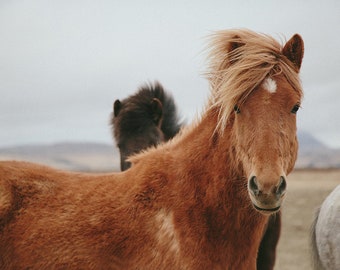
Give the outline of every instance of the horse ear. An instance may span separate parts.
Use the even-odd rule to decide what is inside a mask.
[[[235,41],[230,42],[229,45],[228,51],[230,52],[244,45],[244,43],[239,40],[241,40],[239,36],[238,37],[237,35],[233,37],[233,40]]]
[[[113,106],[114,116],[117,117],[121,109],[121,103],[119,99],[118,99],[116,100],[115,101]]]
[[[241,38],[239,36],[235,35],[232,39],[232,41],[228,43],[228,45],[227,49],[230,56],[230,64],[232,64],[236,62],[238,60],[234,59],[233,55],[237,55],[232,53],[239,48],[245,45],[245,43],[241,41]]]
[[[299,71],[300,69],[304,53],[304,44],[303,40],[300,35],[296,34],[287,42],[282,50],[282,54],[287,57],[287,59],[291,61]]]
[[[158,125],[162,117],[162,104],[159,99],[155,98],[153,98],[151,102],[151,105],[152,117],[155,123]]]

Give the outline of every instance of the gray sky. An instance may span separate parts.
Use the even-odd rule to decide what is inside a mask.
[[[298,128],[309,132],[330,146],[340,148],[340,37],[339,33],[340,17],[340,1],[335,0],[321,1],[299,1],[295,0],[277,1],[193,1],[174,0],[170,1],[64,0],[53,1],[41,0],[12,1],[1,0],[0,5],[0,147],[19,144],[48,143],[63,141],[92,141],[112,143],[111,134],[108,123],[113,101],[131,94],[144,82],[158,80],[174,95],[182,116],[190,121],[196,113],[201,111],[209,92],[207,82],[202,74],[206,67],[203,53],[206,43],[205,37],[215,30],[231,28],[247,28],[272,35],[279,39],[283,37],[289,38],[295,33],[301,34],[305,42],[305,55],[301,73],[305,96],[298,118]]]

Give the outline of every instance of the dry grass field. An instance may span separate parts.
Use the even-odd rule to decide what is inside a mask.
[[[277,255],[275,270],[308,270],[312,269],[310,255],[310,241],[309,243],[310,228],[313,218],[315,210],[333,189],[340,184],[340,170],[297,170],[288,176],[288,193],[283,210],[283,225]]]

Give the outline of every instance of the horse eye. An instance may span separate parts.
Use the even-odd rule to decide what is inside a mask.
[[[296,104],[296,106],[295,104],[291,111],[291,113],[296,114],[300,107],[300,104]]]
[[[238,114],[241,112],[238,106],[236,104],[234,107],[234,111]]]

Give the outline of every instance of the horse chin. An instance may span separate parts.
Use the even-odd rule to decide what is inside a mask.
[[[259,212],[262,214],[266,215],[270,215],[275,213],[279,211],[281,207],[282,206],[278,206],[274,208],[263,208],[259,207],[253,203],[254,208]]]
[[[279,211],[281,207],[285,197],[285,194],[283,195],[279,198],[275,198],[274,196],[266,195],[262,196],[262,198],[256,198],[253,194],[249,192],[249,196],[252,204],[255,210],[262,214],[266,215],[270,215],[275,213]]]

